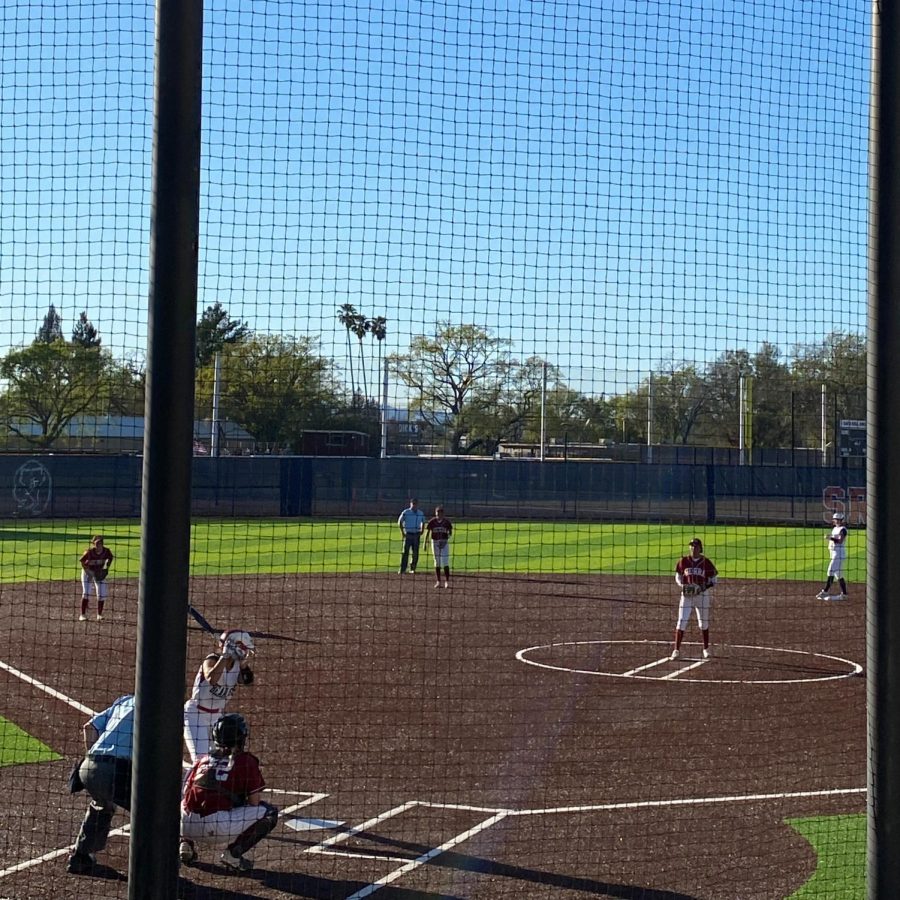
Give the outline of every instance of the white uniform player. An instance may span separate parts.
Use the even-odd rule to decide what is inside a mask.
[[[829,546],[830,557],[825,587],[816,595],[817,599],[826,600],[844,600],[848,599],[847,587],[843,572],[847,557],[847,542],[848,530],[845,524],[843,513],[835,512],[832,517],[832,529],[826,536]],[[840,584],[841,594],[831,596],[830,591],[836,578]]]
[[[249,664],[249,658],[255,651],[254,641],[248,632],[241,630],[227,630],[219,636],[220,650],[206,657],[196,675],[190,697],[184,705],[184,738],[192,763],[210,751],[211,728],[223,713],[228,702],[235,692],[238,684],[252,684],[254,676]]]

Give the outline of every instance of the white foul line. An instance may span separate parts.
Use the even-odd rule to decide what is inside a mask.
[[[394,881],[428,862],[432,859],[483,830],[492,826],[507,816],[507,812],[500,812],[466,831],[452,838],[447,842],[400,867],[387,875],[368,885],[347,898],[347,900],[359,900],[372,894]]]
[[[95,715],[95,711],[62,693],[44,684],[38,680],[0,660],[0,668],[51,696],[64,702],[73,708],[83,713],[92,717]]]
[[[588,812],[714,804],[771,800],[795,799],[865,793],[867,788],[848,788],[817,790],[685,799],[623,802],[554,808],[520,810],[498,809],[495,814],[472,828],[452,838],[440,846],[405,864],[350,896],[345,900],[358,900],[367,897],[485,829],[508,817],[565,813]],[[389,811],[305,851],[326,853],[325,846],[337,843],[413,806],[419,806],[486,812],[493,811],[488,808],[458,804],[444,804],[422,801],[412,801]],[[340,854],[391,862],[397,858],[350,853]]]

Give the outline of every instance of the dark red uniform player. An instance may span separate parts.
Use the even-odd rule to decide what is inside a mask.
[[[213,750],[196,761],[188,774],[183,791],[181,826],[182,839],[179,854],[183,863],[190,863],[197,859],[196,843],[227,845],[220,858],[225,866],[243,872],[251,871],[252,863],[243,855],[270,833],[277,823],[278,811],[276,807],[261,800],[260,795],[265,785],[257,757],[243,749],[249,733],[249,727],[242,715],[231,713],[220,717],[212,728]]]
[[[703,644],[702,657],[708,660],[712,654],[709,644],[709,616],[711,601],[710,588],[716,583],[718,574],[715,565],[702,554],[703,546],[700,538],[694,538],[690,542],[691,554],[681,558],[676,565],[675,574],[676,582],[681,589],[678,619],[676,627],[674,648],[671,654],[671,659],[678,659],[681,653],[681,644],[693,610],[696,614],[697,621],[701,631]]]
[[[80,557],[82,590],[81,609],[79,619],[83,622],[87,617],[87,611],[91,592],[95,593],[97,600],[97,619],[102,621],[105,602],[108,595],[108,588],[105,579],[114,557],[111,551],[104,544],[102,535],[94,535],[89,546]]]
[[[443,568],[444,578],[443,587],[449,588],[450,580],[449,551],[449,542],[453,527],[451,521],[443,515],[443,507],[438,506],[435,511],[435,515],[426,524],[426,532],[431,537],[436,579],[435,587],[441,587],[441,571]]]

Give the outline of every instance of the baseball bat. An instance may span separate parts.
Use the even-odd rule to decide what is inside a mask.
[[[203,629],[210,634],[216,634],[215,630],[202,614],[195,609],[191,604],[188,604],[188,612]]]

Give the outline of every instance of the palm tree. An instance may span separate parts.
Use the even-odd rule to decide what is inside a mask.
[[[382,343],[386,337],[386,330],[387,320],[382,315],[368,321],[367,325],[369,333],[377,340],[377,371],[379,378],[382,372]]]
[[[353,366],[352,344],[350,337],[351,330],[353,330],[358,318],[357,310],[352,304],[344,303],[338,309],[338,317],[339,321],[347,330],[348,355],[350,366],[351,394],[351,402],[354,406],[356,402],[356,389]]]
[[[368,391],[364,355],[363,340],[368,331],[369,322],[363,314],[355,314],[353,318],[352,322],[348,329],[356,335],[359,343],[360,369],[362,381],[362,389],[363,395],[368,401]]]

